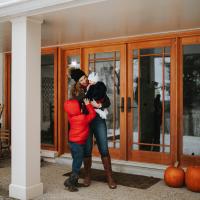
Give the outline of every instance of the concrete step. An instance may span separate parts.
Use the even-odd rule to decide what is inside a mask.
[[[112,159],[112,167],[113,171],[131,174],[142,175],[152,177],[159,178],[163,179],[164,170],[168,167],[165,165],[155,164],[149,163],[145,163],[129,161],[120,160]],[[72,163],[72,159],[71,154],[66,153],[58,157],[56,152],[47,151],[43,152],[43,149],[41,154],[45,161],[61,164],[67,165],[71,165]],[[92,160],[92,168],[97,169],[103,169],[103,166],[100,158],[98,157],[93,157]]]

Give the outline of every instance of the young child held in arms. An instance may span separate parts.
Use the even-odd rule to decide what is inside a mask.
[[[64,106],[64,108],[68,115],[68,120],[70,124],[69,137],[69,144],[73,160],[72,163],[72,172],[69,178],[65,180],[64,184],[65,188],[66,186],[70,192],[73,192],[78,191],[78,185],[79,185],[78,181],[79,177],[79,173],[83,160],[83,149],[89,134],[89,123],[96,117],[96,113],[93,107],[88,99],[84,99],[84,102],[89,113],[89,114],[86,115],[82,113],[78,100],[72,99],[74,100],[69,100],[65,101]]]
[[[92,103],[95,108],[96,114],[97,112],[102,119],[107,119],[108,110],[105,107],[104,110],[101,106],[102,101],[103,103],[105,96],[106,98],[106,93],[107,89],[105,85],[102,81],[99,81],[99,78],[98,73],[94,72],[91,72],[88,77],[89,84],[88,84],[86,96],[88,98],[92,101]]]

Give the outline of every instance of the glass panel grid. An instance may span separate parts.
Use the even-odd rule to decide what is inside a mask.
[[[106,52],[102,53],[96,53],[91,56],[89,54],[89,72],[96,71],[101,79],[99,80],[104,82],[107,88],[107,94],[110,99],[111,103],[111,105],[108,109],[108,115],[106,121],[107,126],[107,130],[108,146],[111,148],[119,148],[120,146],[120,62],[119,60],[120,56],[120,52]]]
[[[138,144],[140,150],[151,151],[165,152],[169,152],[170,144],[170,56],[166,55],[170,52],[170,48],[153,48],[149,49],[145,49],[133,50],[133,105],[133,150],[136,144]]]

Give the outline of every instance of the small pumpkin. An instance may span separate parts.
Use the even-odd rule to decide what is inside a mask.
[[[186,185],[188,189],[194,192],[200,192],[200,166],[189,166],[186,171],[185,180]]]
[[[175,165],[171,166],[170,166],[165,170],[164,175],[164,180],[167,185],[171,187],[176,187],[174,188],[182,187],[184,184],[185,174],[184,170],[180,167],[178,167],[178,162],[176,162]]]

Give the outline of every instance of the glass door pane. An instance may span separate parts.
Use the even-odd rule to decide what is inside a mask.
[[[132,150],[152,151],[159,152],[170,152],[170,59],[169,48],[148,48],[144,49],[137,49],[133,50],[132,54],[133,60],[132,72],[133,80],[133,100],[132,104],[133,133]]]
[[[41,108],[41,143],[44,144],[53,145],[54,143],[54,54],[44,54],[46,55],[42,55],[41,60]]]
[[[111,103],[111,105],[108,109],[108,115],[106,120],[108,132],[108,143],[109,147],[116,148],[120,148],[120,52],[116,51],[115,52],[93,53],[89,54],[88,59],[89,57],[89,73],[93,71],[97,72],[100,78],[100,81],[104,82],[107,88],[107,94],[110,99]]]
[[[64,81],[65,79],[64,89],[63,94],[64,92],[64,101],[71,98],[71,88],[74,86],[75,82],[70,76],[69,74],[70,68],[80,68],[80,63],[81,57],[80,59],[80,54],[79,50],[75,50],[77,49],[73,50],[67,50],[65,54],[65,68]],[[63,121],[64,126],[63,127],[64,131],[64,135],[63,140],[65,141],[64,143],[64,150],[65,152],[69,152],[70,151],[69,149],[68,142],[65,142],[68,141],[68,124],[67,115],[68,114],[64,113],[64,123]]]
[[[80,68],[80,55],[67,55],[66,60],[66,69],[68,73],[69,68]],[[71,97],[70,90],[71,92],[71,88],[74,84],[75,83],[73,79],[70,78],[70,75],[69,77],[67,72],[66,74],[66,80],[68,80],[67,85],[67,97],[65,98],[69,98]]]
[[[195,44],[197,45],[187,45],[183,46],[183,154],[186,155],[195,155],[200,156],[200,44]]]

